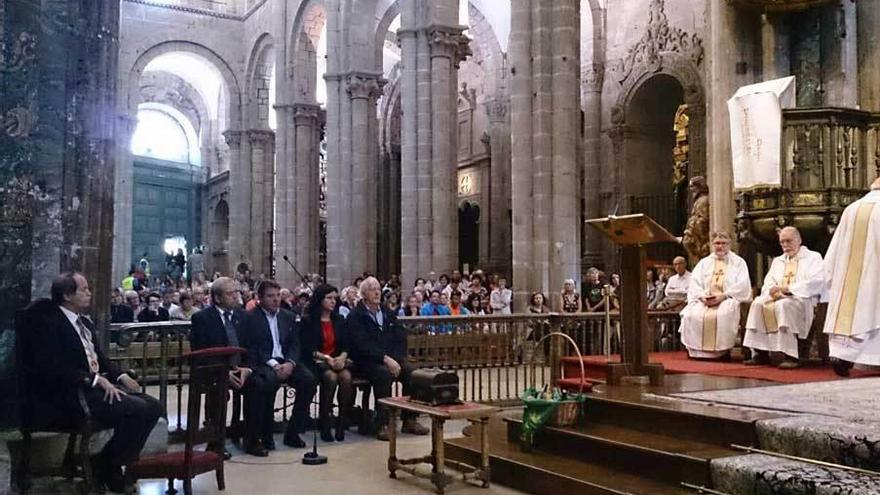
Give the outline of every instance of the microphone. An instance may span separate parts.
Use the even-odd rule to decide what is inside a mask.
[[[288,263],[288,264],[301,279],[301,280],[305,282],[306,278],[301,274],[295,266],[290,260],[288,256],[286,254],[282,256],[283,260]]]

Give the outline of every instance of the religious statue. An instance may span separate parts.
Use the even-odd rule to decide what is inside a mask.
[[[681,241],[683,246],[688,253],[692,264],[707,256],[709,252],[709,211],[708,188],[704,176],[695,176],[690,181],[688,186],[691,193],[692,208]]]

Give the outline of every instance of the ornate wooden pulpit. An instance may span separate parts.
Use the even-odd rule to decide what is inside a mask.
[[[625,376],[647,377],[652,386],[662,384],[663,378],[663,364],[648,363],[648,354],[652,344],[652,336],[649,331],[646,295],[646,244],[667,242],[678,243],[677,239],[644,213],[587,220],[587,223],[601,232],[621,248],[621,305],[620,314],[623,331],[621,362],[608,362],[607,373],[607,384],[619,384]]]

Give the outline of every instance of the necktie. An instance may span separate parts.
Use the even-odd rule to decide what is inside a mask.
[[[236,331],[232,321],[232,313],[228,311],[223,313],[225,331],[227,338],[227,344],[230,346],[237,347],[239,343]],[[240,355],[236,354],[230,357],[230,365],[233,367],[237,367],[240,363]]]
[[[96,352],[91,337],[91,332],[85,324],[81,316],[76,319],[76,326],[82,341],[83,341],[84,347],[91,372],[97,374],[99,371],[99,365]]]

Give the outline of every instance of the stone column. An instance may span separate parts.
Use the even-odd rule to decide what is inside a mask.
[[[242,139],[245,133],[240,130],[228,130],[223,133],[229,149],[229,224],[228,257],[230,270],[235,271],[239,263],[244,262],[251,266],[249,237],[251,218],[250,187],[249,188],[251,174],[249,152],[249,144],[247,139]]]
[[[593,218],[602,216],[601,199],[601,144],[602,134],[601,125],[602,109],[601,100],[605,69],[603,64],[591,63],[582,75],[582,106],[584,113],[583,145],[584,149],[583,186],[585,219]],[[583,227],[584,250],[583,263],[586,267],[602,264],[602,234],[590,227]]]
[[[711,2],[707,4],[708,32],[706,87],[708,91],[706,132],[707,140],[707,168],[706,172],[710,190],[710,227],[712,231],[725,230],[734,235],[735,203],[733,185],[729,114],[727,108],[727,101],[739,87],[754,81],[754,71],[755,49],[760,36],[760,20],[755,13],[736,8],[724,2]],[[737,70],[737,63],[744,63],[746,71]],[[748,39],[753,35],[758,39]]]
[[[349,278],[353,279],[365,270],[375,273],[377,257],[377,196],[378,190],[377,177],[377,167],[378,155],[375,151],[374,144],[377,138],[374,134],[376,127],[376,116],[375,103],[381,91],[380,74],[352,73],[346,78],[346,90],[350,98],[351,120],[351,177],[351,208],[347,213],[350,219],[350,246],[354,247],[347,272]]]
[[[859,102],[862,110],[875,112],[880,111],[880,64],[875,62],[880,59],[880,32],[877,28],[880,23],[880,2],[858,2],[856,6],[857,10],[857,28],[856,32],[858,41],[857,53],[859,81]]]
[[[856,2],[840,2],[839,5],[829,6],[822,17],[821,51],[822,55],[822,79],[824,87],[824,105],[836,107],[855,108],[859,104],[858,85],[859,74],[858,57],[858,36],[849,35],[849,33],[857,33],[857,7]]]
[[[255,277],[261,274],[270,277],[273,258],[272,239],[274,228],[274,208],[275,136],[274,131],[267,129],[252,129],[247,132],[250,146],[250,169],[251,173],[249,179],[250,194],[249,247],[248,257],[251,261],[250,268],[252,273]]]
[[[562,0],[550,3],[533,0],[514,0],[512,4],[511,63],[512,80],[511,113],[513,198],[532,198],[532,201],[516,201],[513,205],[513,269],[516,303],[522,307],[529,291],[540,290],[551,295],[551,306],[559,307],[558,295],[564,278],[580,279],[580,255],[581,229],[579,191],[580,185],[578,154],[580,108],[579,67],[579,2],[575,0]]]
[[[456,198],[457,152],[457,65],[468,53],[468,39],[462,35],[463,27],[455,25],[457,9],[452,8],[457,2],[427,2],[419,0],[403,5],[399,36],[401,40],[403,70],[401,92],[401,103],[403,112],[402,135],[402,225],[401,256],[403,284],[410,284],[417,277],[430,271],[449,272],[458,266]]]
[[[491,270],[510,276],[511,244],[511,225],[509,213],[511,208],[510,171],[511,162],[510,145],[510,108],[509,97],[498,94],[495,98],[486,102],[486,111],[489,123],[490,169],[489,192],[483,206],[488,207],[489,234],[488,239],[489,261]]]
[[[84,273],[93,291],[93,314],[99,329],[99,339],[106,342],[104,330],[108,321],[112,266],[114,169],[117,157],[116,126],[116,94],[119,21],[119,1],[94,2],[71,0],[44,3],[19,0],[10,0],[0,3],[0,43],[5,49],[0,61],[0,159],[0,205],[0,259],[0,329],[11,329],[14,311],[34,297],[48,297],[51,279],[61,271],[74,270]]]
[[[319,162],[319,148],[321,132],[320,125],[322,111],[318,105],[306,104],[295,104],[293,116],[295,127],[295,147],[293,208],[287,211],[288,219],[295,220],[292,238],[293,254],[292,261],[301,273],[317,273],[319,269],[318,263],[319,253],[319,180],[318,176]]]
[[[134,261],[132,252],[133,192],[133,157],[131,151],[131,141],[137,122],[136,117],[127,115],[118,115],[116,122],[117,143],[116,156],[116,166],[114,182],[114,222],[113,243],[112,282],[118,284],[126,277]]]

